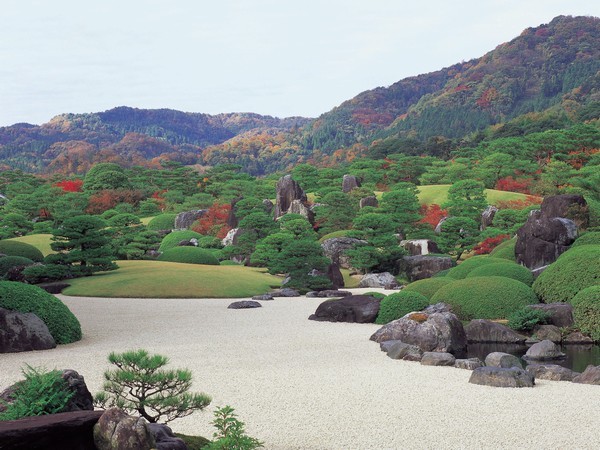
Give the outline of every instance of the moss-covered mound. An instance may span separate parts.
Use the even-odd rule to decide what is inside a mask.
[[[176,220],[176,214],[168,213],[164,213],[166,214],[161,214],[156,216],[149,221],[147,225],[147,229],[154,231],[166,230],[170,230],[174,228],[175,218]]]
[[[573,248],[574,247],[585,245],[600,245],[600,232],[586,232],[579,237],[573,244]]]
[[[424,296],[416,292],[402,290],[400,292],[389,295],[381,300],[379,313],[376,319],[375,323],[380,324],[386,324],[394,320],[398,319],[411,312],[416,311],[420,311],[429,305],[429,300]]]
[[[416,281],[406,286],[402,291],[412,292],[416,292],[424,296],[428,299],[431,299],[436,292],[442,287],[454,281],[454,279],[449,277],[437,277],[435,278],[430,278]]]
[[[456,281],[440,288],[432,297],[431,303],[445,302],[451,305],[453,310],[461,320],[484,319],[504,319],[520,308],[526,305],[537,303],[537,299],[531,288],[522,282],[510,278],[495,276],[488,277],[474,277]]]
[[[162,261],[182,263],[193,264],[215,265],[219,265],[218,259],[214,256],[212,252],[208,250],[190,246],[184,246],[182,247],[177,247],[168,249],[159,256],[158,260]]]
[[[80,323],[68,308],[57,298],[38,287],[16,282],[0,281],[0,307],[7,309],[26,313],[31,312],[37,315],[47,326],[52,336],[58,344],[66,344],[80,340],[82,335]]]
[[[5,256],[0,258],[0,278],[4,277],[12,267],[24,266],[28,266],[34,264],[34,261],[28,258],[17,256]]]
[[[491,251],[489,256],[491,257],[504,259],[512,261],[516,261],[515,251],[516,239],[511,239],[501,243],[497,246]]]
[[[573,312],[575,321],[575,325],[583,333],[590,336],[596,341],[600,341],[600,285],[596,285],[584,289],[575,295],[571,301],[573,308]]]
[[[9,256],[18,256],[26,258],[36,262],[43,262],[44,257],[41,251],[35,247],[31,245],[13,240],[0,240],[0,253]]]
[[[446,275],[457,280],[466,278],[469,272],[477,268],[487,264],[500,263],[504,263],[507,261],[500,258],[496,258],[485,255],[481,256],[475,256],[465,260],[457,266],[451,269]]]
[[[583,245],[569,249],[564,253],[553,263],[541,273],[532,286],[534,291],[544,303],[560,302],[570,302],[578,292],[588,287],[600,284],[600,245]]]
[[[200,239],[205,237],[199,233],[189,230],[182,230],[180,231],[174,231],[166,235],[161,242],[159,249],[159,251],[163,252],[171,248],[177,247],[180,242],[184,240],[189,240],[193,238]]]
[[[533,276],[530,270],[518,264],[506,261],[505,263],[499,263],[487,264],[474,269],[468,273],[467,278],[476,277],[500,276],[514,279],[520,281],[529,286],[531,286],[533,282]]]

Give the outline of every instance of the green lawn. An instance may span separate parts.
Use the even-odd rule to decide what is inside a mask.
[[[242,266],[215,266],[152,261],[116,261],[120,268],[118,270],[67,281],[72,285],[63,291],[64,295],[106,297],[155,298],[232,298],[247,297],[268,292],[273,287],[279,287],[281,279],[266,273],[262,269],[250,268]]]
[[[428,185],[426,186],[418,186],[419,191],[420,191],[418,196],[421,204],[436,204],[440,205],[447,201],[447,192],[451,185]],[[485,191],[488,203],[493,204],[499,201],[524,200],[527,196],[524,194],[502,191],[491,189],[486,189]]]
[[[140,220],[143,225],[148,225],[148,223],[156,216],[153,216],[149,217],[145,217],[140,219]]]
[[[41,251],[44,256],[46,256],[49,254],[54,253],[50,246],[52,234],[34,234],[30,235],[9,239],[12,240],[29,244],[35,247]]]

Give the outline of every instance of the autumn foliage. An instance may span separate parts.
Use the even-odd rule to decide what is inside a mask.
[[[206,235],[214,236],[220,239],[224,238],[231,228],[227,225],[227,221],[231,208],[231,204],[220,204],[215,202],[208,210],[204,216],[198,220],[192,228],[192,230],[201,234]]]
[[[539,205],[542,199],[539,197],[528,195],[525,199],[499,201],[497,201],[495,206],[499,209],[507,209],[522,210],[531,206]]]
[[[496,247],[501,243],[511,238],[509,234],[502,234],[497,236],[485,239],[485,240],[475,246],[473,250],[476,255],[481,255],[488,254]]]
[[[437,204],[433,204],[429,205],[422,205],[420,209],[420,214],[424,217],[418,222],[429,224],[433,229],[437,226],[441,219],[448,216],[448,211],[443,209]]]
[[[64,192],[82,192],[83,180],[79,179],[74,179],[76,180],[64,180],[60,182],[55,183],[54,186],[57,187],[61,188]]]
[[[532,178],[526,178],[516,179],[511,176],[507,176],[498,180],[495,186],[495,189],[503,191],[516,192],[526,194],[531,194],[530,189],[533,182]]]
[[[136,206],[144,197],[141,191],[137,190],[119,189],[113,190],[102,190],[90,196],[86,212],[89,214],[100,214],[115,207],[118,203],[128,203],[134,206]]]

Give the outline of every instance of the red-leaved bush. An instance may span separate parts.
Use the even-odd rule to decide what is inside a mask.
[[[533,182],[533,178],[524,178],[516,179],[511,176],[507,176],[498,180],[494,188],[497,190],[512,192],[516,192],[526,194],[530,194],[530,188]]]
[[[517,200],[513,200],[497,201],[495,206],[499,209],[508,209],[521,210],[531,206],[537,205],[541,205],[542,198],[534,196],[528,195],[525,199]]]
[[[509,234],[502,234],[495,237],[488,238],[476,245],[473,250],[476,255],[481,255],[488,254],[496,247],[501,243],[511,238]]]
[[[441,219],[448,216],[447,210],[443,210],[438,204],[432,204],[430,205],[422,205],[420,209],[420,214],[424,217],[417,223],[424,223],[429,224],[433,229],[437,226]]]
[[[64,180],[60,182],[55,183],[53,186],[61,188],[64,192],[82,192],[83,180],[77,179],[75,180]]]
[[[225,237],[231,228],[227,225],[227,221],[231,208],[231,204],[220,204],[215,202],[208,210],[205,215],[201,218],[192,226],[192,230],[201,234],[206,235],[214,236],[221,239]]]

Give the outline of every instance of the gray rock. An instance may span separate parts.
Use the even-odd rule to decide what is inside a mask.
[[[320,304],[313,315],[309,316],[309,320],[337,322],[366,323],[373,323],[375,320],[379,311],[380,303],[380,299],[364,295],[355,295],[339,299],[328,300]]]
[[[567,368],[554,364],[531,364],[526,367],[527,371],[537,379],[542,379],[554,381],[572,381],[576,376],[580,375],[579,373]]]
[[[485,365],[489,367],[506,368],[510,368],[515,367],[521,369],[523,368],[522,364],[519,358],[513,355],[507,353],[499,352],[492,352],[486,356],[485,361]]]
[[[182,439],[176,437],[172,431],[171,428],[164,424],[153,423],[149,423],[148,427],[156,443],[156,450],[188,450],[188,447]]]
[[[336,298],[347,297],[352,295],[352,293],[348,291],[330,290],[324,290],[322,291],[312,291],[307,293],[305,297],[314,298]]]
[[[271,292],[272,297],[296,297],[300,296],[300,294],[297,290],[289,288],[282,288],[282,289]]]
[[[177,214],[174,224],[174,229],[187,229],[197,220],[205,215],[207,211],[205,210],[194,210],[190,211],[184,212]]]
[[[481,221],[480,230],[482,231],[491,226],[493,222],[493,219],[495,215],[498,210],[498,208],[492,205],[488,205],[481,215]]]
[[[270,294],[263,294],[261,295],[257,295],[252,297],[252,301],[253,300],[265,301],[274,300],[274,297]]]
[[[240,236],[246,231],[240,228],[232,228],[222,240],[221,242],[223,246],[227,247],[228,246],[236,245]]]
[[[454,267],[455,263],[451,257],[430,256],[427,255],[423,256],[406,256],[402,258],[406,266],[406,274],[411,282],[431,277],[441,271]]]
[[[288,212],[293,201],[298,200],[302,203],[307,202],[307,196],[297,182],[292,179],[291,175],[286,175],[279,179],[276,185],[276,203],[274,211],[275,220]]]
[[[530,337],[525,341],[525,345],[530,346],[536,343],[540,342],[540,340],[533,336],[531,337]]]
[[[475,370],[475,369],[480,367],[484,367],[484,362],[482,361],[478,358],[469,358],[467,359],[456,359],[454,366],[454,367],[462,369],[471,370]]]
[[[563,344],[570,344],[568,345],[579,344],[590,345],[594,343],[594,340],[588,336],[583,335],[582,333],[577,331],[578,332],[573,332],[567,335],[563,340]]]
[[[422,365],[437,366],[454,366],[456,359],[452,354],[444,352],[424,352],[420,361]]]
[[[75,393],[68,402],[64,409],[64,412],[83,411],[83,410],[92,411],[94,410],[93,399],[92,395],[88,389],[83,376],[78,373],[76,370],[66,369],[61,372],[61,378],[65,380],[69,390]]]
[[[523,387],[534,387],[535,383],[534,378],[530,373],[520,368],[513,367],[509,368],[491,367],[482,367],[474,369],[468,383],[496,387],[514,387],[518,388]]]
[[[358,187],[361,187],[361,182],[356,176],[347,174],[343,176],[342,187],[342,192],[347,193]]]
[[[400,286],[396,279],[391,273],[387,272],[383,272],[381,273],[371,273],[364,275],[359,284],[359,288],[367,288],[372,287],[377,288],[394,289]]]
[[[600,385],[600,366],[596,366],[588,365],[584,372],[576,377],[572,380],[574,383],[585,384]]]
[[[440,249],[434,241],[427,239],[418,239],[413,240],[402,240],[400,244],[408,253],[411,256],[422,256],[427,255],[431,253],[440,253]]]
[[[452,309],[451,306],[445,303],[440,302],[432,305],[427,306],[422,312],[428,314],[428,315],[436,313],[452,313]]]
[[[312,210],[307,206],[306,201],[298,200],[293,200],[291,203],[287,213],[298,214],[302,216],[308,220],[312,224],[314,224],[314,214]]]
[[[589,209],[586,200],[582,195],[576,194],[565,194],[561,195],[545,197],[540,207],[542,214],[548,217],[561,217],[569,219],[575,222],[578,227],[587,228],[589,221]]]
[[[378,206],[378,201],[376,197],[377,196],[370,196],[360,199],[359,206],[360,210],[361,209],[365,207],[372,207],[377,208]]]
[[[569,327],[574,324],[573,311],[572,305],[568,303],[549,303],[547,304],[540,304],[528,305],[529,308],[544,311],[549,315],[549,323],[558,327]]]
[[[117,408],[111,408],[104,412],[94,427],[94,441],[95,445],[98,450],[149,450],[157,446],[148,426],[148,422],[144,418],[128,416],[125,412]]]
[[[565,357],[566,355],[560,351],[559,347],[553,342],[549,340],[543,340],[540,342],[536,343],[531,346],[524,357],[525,359],[532,360],[547,360],[560,359]]]
[[[361,245],[366,245],[367,241],[346,237],[338,237],[325,240],[321,243],[324,256],[328,257],[332,262],[342,268],[351,269],[350,260],[345,254],[346,251]]]
[[[471,321],[466,325],[465,330],[468,342],[493,343],[523,343],[527,338],[524,336],[517,333],[509,327],[498,323],[483,319],[476,319]]]
[[[385,325],[373,334],[370,339],[376,342],[391,340],[400,340],[406,343],[418,346],[423,351],[458,353],[465,351],[466,347],[466,336],[462,324],[453,313],[435,313],[430,315],[422,313],[412,313]]]
[[[262,305],[256,301],[245,300],[243,301],[237,301],[230,304],[229,303],[228,309],[247,309],[258,308],[262,307]]]
[[[394,341],[386,341],[392,343],[387,349],[386,353],[389,358],[394,359],[410,361],[421,361],[423,355],[423,351],[418,347],[414,345],[408,344],[401,341],[396,340]]]
[[[549,340],[555,343],[560,343],[562,340],[562,335],[560,330],[557,326],[553,325],[537,325],[533,331],[536,338],[541,341],[545,340]]]
[[[441,229],[442,225],[449,217],[442,217],[434,229],[434,232],[437,234],[441,233]]]
[[[384,341],[380,342],[380,350],[387,353],[392,346],[397,343],[400,343],[405,344],[401,342],[403,341],[397,340],[391,340],[387,341]]]
[[[49,331],[46,325],[38,316],[33,313],[23,313],[2,308],[0,308],[0,353],[7,353],[50,349],[56,347],[56,343]]]

